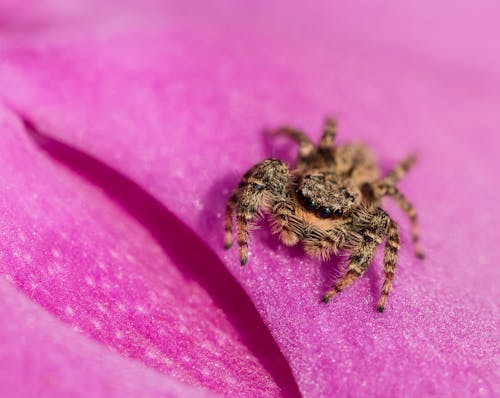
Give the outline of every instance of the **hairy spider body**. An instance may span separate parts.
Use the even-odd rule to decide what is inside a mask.
[[[395,272],[400,236],[398,226],[380,206],[383,196],[391,196],[409,216],[412,227],[412,236],[417,256],[423,259],[423,253],[419,242],[417,215],[413,207],[396,187],[396,183],[402,178],[415,162],[415,156],[408,157],[382,178],[372,152],[363,144],[350,144],[335,146],[336,124],[330,117],[326,122],[321,140],[316,147],[303,132],[286,127],[279,129],[274,133],[289,136],[299,144],[299,151],[295,167],[291,171],[282,160],[268,159],[253,166],[243,177],[227,202],[225,222],[225,248],[231,248],[233,240],[233,214],[236,209],[237,240],[241,265],[246,265],[248,258],[249,225],[262,211],[270,215],[273,234],[277,234],[283,243],[290,246],[302,241],[307,254],[326,260],[331,256],[346,251],[351,253],[345,274],[323,295],[323,301],[327,302],[365,272],[372,260],[378,246],[385,240],[384,263],[385,278],[377,307],[380,312],[384,310]]]

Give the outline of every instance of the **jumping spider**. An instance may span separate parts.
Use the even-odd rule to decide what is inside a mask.
[[[295,168],[291,171],[282,160],[268,159],[253,166],[243,177],[239,185],[228,200],[225,217],[225,248],[231,248],[233,240],[233,212],[236,207],[237,237],[241,265],[245,265],[248,258],[248,225],[263,211],[270,214],[273,233],[278,234],[281,241],[290,246],[302,241],[307,254],[326,260],[333,254],[345,251],[351,253],[345,274],[322,296],[325,303],[363,274],[370,264],[378,245],[385,239],[384,266],[385,278],[377,307],[378,311],[383,312],[391,288],[396,266],[397,254],[400,244],[400,235],[398,226],[380,206],[383,196],[391,196],[410,218],[412,236],[417,257],[423,258],[423,253],[419,242],[417,216],[416,212],[411,204],[396,187],[396,183],[401,179],[416,161],[415,156],[411,156],[401,162],[382,179],[371,150],[363,144],[350,144],[335,146],[336,122],[329,117],[325,123],[323,135],[317,146],[302,132],[286,127],[281,128],[273,133],[290,137],[300,145]]]

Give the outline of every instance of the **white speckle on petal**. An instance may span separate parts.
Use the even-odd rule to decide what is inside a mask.
[[[158,358],[158,354],[155,351],[151,350],[147,350],[146,355],[146,357],[153,359],[157,359]]]
[[[194,201],[194,205],[197,210],[203,210],[204,208],[204,206],[202,202],[198,199],[197,199]]]
[[[172,366],[173,362],[170,358],[164,357],[159,360],[166,365],[168,366]]]
[[[101,327],[102,327],[100,322],[97,320],[93,319],[92,321],[91,319],[91,322],[94,326],[96,329],[101,329]]]
[[[88,285],[92,287],[95,287],[95,281],[89,276],[85,276],[85,281],[87,284]]]
[[[19,232],[18,233],[18,238],[21,242],[25,242],[26,240],[26,235],[21,231]]]
[[[236,379],[234,377],[230,376],[226,376],[225,379],[226,383],[232,386],[236,385]]]
[[[209,369],[207,368],[203,368],[201,372],[203,374],[201,375],[207,376],[211,375],[211,373]]]

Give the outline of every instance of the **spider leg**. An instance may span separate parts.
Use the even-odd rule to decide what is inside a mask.
[[[419,233],[418,215],[414,207],[411,203],[400,191],[396,186],[383,184],[377,187],[378,196],[381,197],[386,195],[392,197],[395,201],[410,219],[412,240],[414,244],[416,256],[420,259],[424,259],[424,253],[420,242]]]
[[[377,308],[378,312],[383,312],[386,304],[387,298],[392,286],[392,282],[396,267],[397,255],[400,244],[400,236],[397,224],[391,220],[389,224],[386,241],[384,255],[384,268],[385,278],[378,303]]]
[[[228,201],[226,206],[225,217],[225,222],[224,226],[225,230],[224,245],[225,249],[229,249],[233,243],[233,215],[234,209],[238,202],[240,189],[236,188],[233,191]]]
[[[273,202],[284,196],[286,191],[289,178],[289,171],[286,165],[282,161],[274,159],[269,159],[261,162],[251,168],[243,177],[239,185],[235,190],[228,201],[226,209],[225,228],[225,244],[226,248],[230,247],[232,243],[232,213],[236,207],[236,213],[237,241],[239,249],[240,265],[245,265],[248,259],[248,226],[258,214],[262,207],[268,210],[272,207]]]
[[[299,160],[303,160],[309,157],[314,151],[314,145],[310,139],[302,132],[292,128],[288,127],[282,127],[273,132],[274,135],[284,135],[291,138],[299,144]]]
[[[318,150],[321,152],[325,151],[331,153],[333,148],[334,140],[336,135],[337,125],[336,121],[332,117],[328,117],[325,122],[323,134],[318,145]]]
[[[337,281],[333,287],[326,292],[322,298],[323,302],[328,303],[331,299],[333,297],[342,291],[365,272],[372,260],[377,246],[377,244],[367,237],[352,254],[345,274]]]
[[[252,174],[253,168],[247,171],[242,178],[237,188],[234,189],[226,205],[225,218],[225,234],[224,245],[226,249],[232,248],[233,240],[233,213],[235,208],[242,193],[242,189],[248,184],[248,180]]]
[[[424,255],[422,247],[420,242],[419,235],[418,215],[414,207],[400,191],[395,187],[389,187],[387,194],[392,197],[401,208],[408,216],[410,220],[411,224],[411,234],[415,249],[415,254],[419,259],[423,259]]]
[[[394,185],[401,180],[417,161],[417,155],[410,155],[402,161],[395,166],[387,175],[383,180],[385,182],[389,185]]]

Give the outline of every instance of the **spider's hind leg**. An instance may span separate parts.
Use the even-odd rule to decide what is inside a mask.
[[[337,123],[335,119],[328,117],[325,122],[322,136],[318,145],[318,149],[321,153],[321,151],[326,151],[330,152],[332,151],[337,131]]]
[[[387,175],[383,180],[389,185],[393,185],[400,181],[406,174],[416,163],[418,159],[416,155],[410,155],[402,161],[395,166]]]
[[[273,135],[284,135],[292,139],[299,144],[299,151],[298,160],[299,162],[307,160],[313,153],[315,149],[314,145],[310,139],[302,132],[298,130],[286,126],[278,129],[272,132]]]
[[[324,126],[323,133],[316,150],[316,154],[314,163],[320,167],[331,167],[335,163],[334,154],[334,142],[336,135],[337,128],[337,124],[334,119],[330,117],[326,119]]]

